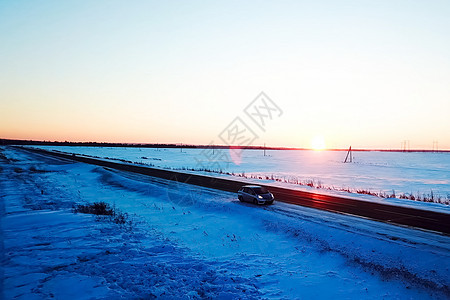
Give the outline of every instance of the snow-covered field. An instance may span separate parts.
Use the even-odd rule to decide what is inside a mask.
[[[444,203],[450,203],[450,153],[389,152],[372,151],[368,152],[354,152],[354,163],[342,163],[347,153],[342,151],[268,150],[265,157],[263,150],[244,150],[238,154],[235,150],[192,149],[165,149],[113,147],[82,147],[60,146],[43,146],[39,148],[82,154],[104,158],[122,159],[138,163],[151,164],[158,167],[177,169],[199,169],[203,168],[238,174],[244,174],[248,177],[278,178],[284,181],[309,183],[331,190],[369,191],[376,194],[397,195],[403,194],[417,198],[439,199]]]
[[[110,170],[80,163],[73,163],[24,152],[13,148],[0,148],[0,173],[2,260],[1,278],[3,299],[83,299],[146,298],[179,299],[217,298],[226,299],[294,298],[403,299],[450,298],[450,237],[281,203],[268,207],[257,207],[240,203],[234,194]],[[104,201],[128,214],[131,225],[123,226],[89,215],[72,213],[72,206]]]

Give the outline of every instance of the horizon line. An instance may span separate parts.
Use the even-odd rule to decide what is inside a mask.
[[[369,151],[392,152],[418,152],[441,153],[446,153],[450,152],[450,149],[432,149],[434,150],[426,149],[401,149],[397,148],[391,149],[361,148],[335,148],[328,148],[317,150],[318,149],[299,147],[280,147],[260,145],[253,145],[241,146],[237,145],[205,144],[166,143],[133,143],[111,142],[83,142],[61,141],[31,140],[11,139],[6,139],[0,138],[0,145],[42,145],[65,146],[86,146],[113,147],[154,148],[187,148],[196,149],[194,148],[203,149],[207,148],[214,149],[235,149],[258,150],[299,150],[322,151],[349,151],[349,150],[358,152]]]

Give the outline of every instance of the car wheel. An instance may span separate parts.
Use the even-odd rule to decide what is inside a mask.
[[[272,205],[274,201],[273,200],[267,203],[270,205]]]
[[[253,204],[257,205],[258,203],[256,199],[253,199]]]
[[[239,201],[243,202],[243,200],[242,196],[238,196]]]

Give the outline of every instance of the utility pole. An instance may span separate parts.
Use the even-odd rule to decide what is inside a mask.
[[[434,141],[433,142],[433,150],[431,151],[435,152],[438,152],[438,141],[436,140]]]
[[[351,146],[350,146],[345,159],[344,162],[344,163],[351,162],[352,162],[352,153]]]
[[[410,140],[404,140],[402,143],[402,147],[401,147],[403,152],[409,152],[410,150]]]

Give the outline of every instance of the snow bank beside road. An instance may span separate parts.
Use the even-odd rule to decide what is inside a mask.
[[[450,200],[450,179],[446,166],[450,166],[450,156],[446,153],[415,153],[410,162],[405,158],[405,153],[361,152],[366,156],[363,162],[352,164],[344,164],[338,161],[334,150],[326,153],[315,153],[318,151],[295,151],[279,150],[273,151],[274,157],[261,157],[256,150],[246,150],[242,152],[244,162],[240,165],[236,165],[232,162],[218,162],[210,161],[206,168],[198,163],[202,158],[202,153],[209,149],[189,149],[182,152],[171,149],[132,148],[120,147],[109,148],[103,147],[40,146],[45,150],[64,151],[68,154],[75,153],[80,156],[128,164],[143,164],[156,169],[163,169],[223,178],[281,187],[336,196],[399,206],[406,206],[426,210],[445,212],[450,212],[450,208],[448,204]],[[139,156],[143,154],[158,156],[156,157]],[[217,171],[218,165],[226,168]],[[396,162],[400,157],[400,163]]]
[[[343,163],[346,153],[342,151],[275,150],[266,151],[267,156],[263,156],[263,150],[243,150],[240,155],[240,164],[235,164],[232,160],[228,149],[212,151],[212,149],[195,149],[149,148],[63,146],[39,146],[43,149],[52,149],[66,152],[103,157],[108,157],[113,160],[121,159],[138,163],[144,163],[175,170],[186,169],[199,169],[204,168],[237,174],[242,174],[265,178],[273,177],[294,182],[298,181],[306,183],[310,182],[324,189],[360,191],[391,195],[394,189],[397,196],[404,195],[439,200],[448,203],[450,195],[450,153],[412,153],[369,151],[355,152],[354,163]]]

